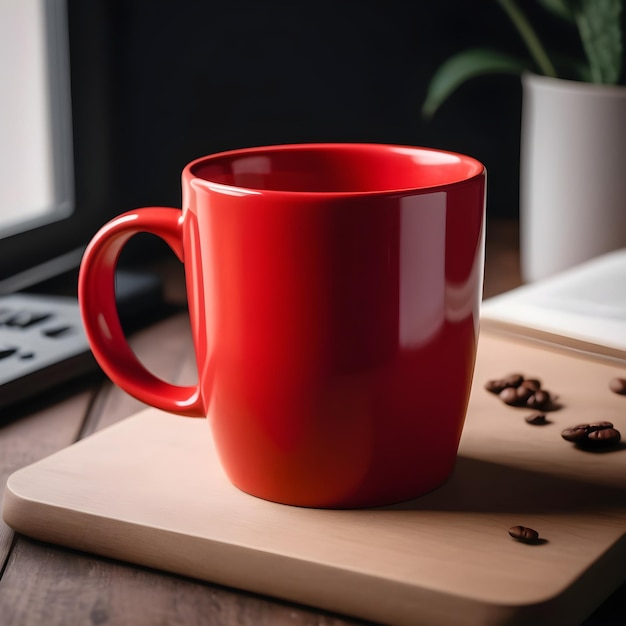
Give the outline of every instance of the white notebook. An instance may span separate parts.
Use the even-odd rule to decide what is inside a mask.
[[[596,258],[547,279],[526,285],[484,301],[481,313],[482,327],[561,345],[568,348],[598,355],[626,363],[626,249],[621,249]]]

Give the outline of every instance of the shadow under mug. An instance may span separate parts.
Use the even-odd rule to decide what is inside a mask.
[[[146,404],[181,415],[208,417],[220,462],[231,482],[245,492],[279,503],[313,507],[349,508],[377,506],[415,498],[441,485],[452,472],[467,408],[477,347],[484,250],[485,168],[469,156],[424,148],[371,144],[302,144],[243,149],[196,159],[182,173],[182,210],[161,207],[143,208],[125,213],[103,226],[87,247],[79,273],[79,300],[85,328],[95,358],[114,383]],[[177,386],[155,377],[135,356],[124,337],[116,309],[114,280],[116,264],[126,241],[141,231],[162,237],[184,264],[191,327],[198,372],[197,385]]]

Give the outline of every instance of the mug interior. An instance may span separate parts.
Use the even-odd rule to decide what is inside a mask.
[[[323,193],[364,193],[398,191],[438,187],[461,182],[479,175],[484,171],[483,165],[473,158],[459,154],[431,149],[375,144],[300,144],[248,149],[223,153],[200,159],[189,165],[191,177],[232,187],[269,191]]]

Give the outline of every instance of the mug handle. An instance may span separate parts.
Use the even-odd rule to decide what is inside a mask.
[[[182,213],[178,209],[162,207],[149,207],[126,212],[108,222],[95,235],[85,250],[79,271],[78,290],[79,304],[84,327],[94,356],[108,377],[121,388],[142,402],[162,410],[189,417],[205,417],[205,412],[199,385],[181,386],[171,384],[160,379],[147,370],[139,361],[127,342],[120,323],[115,297],[115,269],[122,250],[131,237],[142,232],[154,234],[166,242],[181,262],[184,262],[182,234]]]

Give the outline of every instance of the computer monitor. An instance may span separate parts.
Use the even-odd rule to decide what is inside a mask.
[[[96,228],[109,217],[107,174],[108,150],[107,143],[108,121],[106,32],[107,20],[99,20],[102,3],[65,0],[12,0],[0,3],[0,156],[0,294],[19,291],[78,266],[84,247]]]

